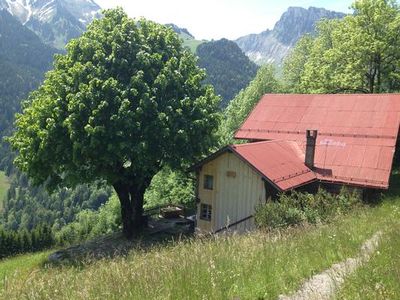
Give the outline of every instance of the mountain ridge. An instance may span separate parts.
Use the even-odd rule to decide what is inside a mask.
[[[309,33],[313,34],[315,31],[316,23],[322,19],[330,19],[343,18],[346,14],[339,12],[331,11],[324,8],[311,7],[307,9],[300,7],[289,7],[282,15],[272,30],[268,29],[258,34],[251,34],[243,36],[235,40],[238,45],[249,58],[258,64],[269,63],[280,65],[297,41],[305,34]]]
[[[0,9],[6,10],[24,25],[36,33],[41,39],[45,43],[59,49],[63,49],[66,43],[72,38],[78,37],[85,29],[88,24],[94,19],[100,16],[100,12],[101,8],[92,0],[0,0]]]
[[[36,34],[21,24],[18,20],[5,10],[0,10],[0,141],[2,141],[2,137],[11,129],[15,113],[20,111],[20,101],[28,96],[28,94],[38,86],[43,79],[44,73],[52,67],[53,55],[59,52],[55,49],[43,43]],[[3,158],[2,151],[2,143],[0,142],[0,165]]]

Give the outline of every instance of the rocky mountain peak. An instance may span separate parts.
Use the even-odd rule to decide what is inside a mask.
[[[325,18],[328,19],[333,19],[342,18],[346,15],[344,13],[336,12],[327,10],[323,8],[310,7],[307,9],[300,7],[289,7],[286,12],[282,15],[280,19],[275,25],[273,30],[279,41],[286,45],[294,45],[299,39],[302,36],[306,33],[314,33],[316,23],[320,20]]]
[[[291,49],[304,34],[315,32],[316,23],[323,18],[329,19],[342,18],[346,14],[327,10],[323,8],[310,7],[307,9],[300,7],[289,7],[285,13],[281,17],[272,30],[267,30],[259,34],[252,34],[244,36],[236,40],[236,42],[249,58],[259,64],[266,63],[272,63],[280,65]]]
[[[0,0],[0,9],[5,9],[22,23],[32,30],[46,43],[57,48],[62,49],[69,39],[79,36],[90,22],[95,18],[100,17],[100,8],[93,0]]]
[[[165,24],[165,26],[172,28],[178,35],[182,35],[186,37],[187,38],[194,39],[194,37],[186,28],[182,28],[172,23],[168,23],[170,24]]]

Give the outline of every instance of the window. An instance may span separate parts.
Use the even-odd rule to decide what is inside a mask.
[[[213,176],[209,175],[204,175],[204,189],[213,190]]]
[[[201,204],[200,215],[200,219],[208,221],[211,221],[212,210],[212,206],[207,204]]]

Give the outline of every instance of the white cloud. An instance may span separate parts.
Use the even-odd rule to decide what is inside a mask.
[[[235,39],[241,36],[252,33],[258,33],[272,27],[279,19],[283,12],[290,6],[300,6],[305,7],[314,6],[343,11],[351,4],[352,0],[338,0],[334,1],[320,0],[282,0],[278,2],[271,0],[210,0],[194,1],[172,0],[167,1],[153,0],[136,1],[122,0],[99,0],[95,1],[103,8],[108,8],[119,6],[123,7],[130,17],[144,17],[160,23],[173,23],[181,27],[185,27],[198,39],[219,39],[223,37],[231,39]]]

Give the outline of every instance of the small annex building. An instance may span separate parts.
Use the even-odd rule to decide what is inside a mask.
[[[319,95],[269,94],[264,95],[235,134],[235,139],[246,140],[246,144],[229,145],[212,154],[194,166],[197,177],[196,195],[198,200],[197,217],[197,229],[201,232],[218,232],[227,228],[240,231],[248,230],[254,227],[254,209],[278,193],[318,184],[327,184],[335,186],[347,185],[368,190],[385,189],[389,188],[389,181],[400,124],[400,94],[339,94]]]

